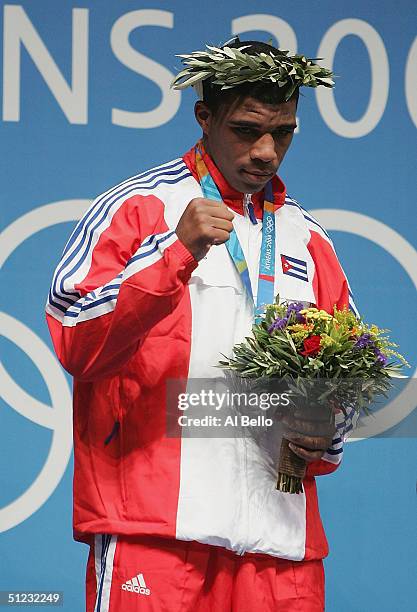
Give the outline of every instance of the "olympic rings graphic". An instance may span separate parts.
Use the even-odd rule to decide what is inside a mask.
[[[52,408],[31,396],[15,383],[0,363],[0,389],[3,400],[23,416],[35,423],[53,431],[52,440],[46,461],[36,479],[24,493],[6,506],[0,509],[0,533],[13,528],[35,513],[50,497],[65,473],[72,450],[72,402],[71,393],[65,376],[56,358],[50,349],[32,330],[9,314],[0,313],[0,327],[3,335],[24,351],[37,367],[44,379],[51,398]],[[20,244],[36,232],[58,223],[78,220],[90,203],[90,200],[67,200],[53,203],[37,208],[22,216],[6,228],[0,235],[0,267]]]
[[[348,232],[357,235],[373,242],[388,252],[401,265],[417,288],[417,250],[397,232],[383,223],[373,218],[357,212],[339,209],[316,209],[310,211],[322,224],[328,230]],[[378,435],[398,424],[414,410],[416,402],[415,393],[415,387],[409,382],[398,395],[382,409],[378,410],[378,417],[376,418],[372,415],[361,417],[360,423],[355,430],[355,436],[347,440],[353,442]],[[411,377],[417,378],[417,368]]]
[[[274,226],[273,220],[268,216],[266,220],[266,228],[268,232],[271,232]]]
[[[31,396],[16,384],[0,363],[0,389],[4,401],[22,415],[37,424],[50,429],[53,433],[51,445],[45,464],[33,483],[22,495],[0,510],[0,532],[13,528],[31,516],[49,499],[61,480],[66,470],[72,449],[71,393],[65,376],[56,358],[50,349],[31,329],[8,314],[0,312],[0,324],[3,334],[25,352],[38,368],[46,383],[50,395],[52,408]],[[319,209],[310,211],[327,229],[352,233],[378,244],[399,262],[417,288],[417,250],[398,233],[381,222],[368,216],[351,211],[336,209]],[[21,243],[37,232],[59,223],[77,221],[90,204],[90,200],[65,200],[44,205],[27,213],[8,226],[0,235],[0,267]],[[357,435],[348,441],[356,441],[379,434],[395,425],[407,416],[414,409],[415,399],[412,394],[411,384],[407,386],[393,401],[378,412],[378,420],[366,416],[356,431]]]

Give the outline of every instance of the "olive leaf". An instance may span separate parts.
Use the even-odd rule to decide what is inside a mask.
[[[315,63],[312,58],[308,58],[302,55],[291,56],[288,51],[277,50],[277,52],[251,54],[243,52],[250,46],[244,44],[237,48],[231,48],[227,46],[220,48],[214,46],[206,45],[206,50],[194,52],[190,54],[178,54],[185,67],[175,77],[171,85],[174,89],[182,89],[208,79],[223,89],[229,89],[246,82],[254,82],[261,81],[274,83],[281,87],[288,87],[285,98],[288,101],[299,86],[318,87],[318,86],[333,87],[333,72]]]

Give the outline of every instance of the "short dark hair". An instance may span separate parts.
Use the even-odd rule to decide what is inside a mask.
[[[203,100],[214,114],[218,111],[220,107],[226,104],[230,105],[237,99],[242,100],[249,96],[266,104],[280,104],[286,101],[288,89],[290,85],[281,87],[272,82],[259,81],[255,82],[248,82],[229,89],[222,90],[220,86],[212,83],[211,79],[207,79],[203,81]],[[244,53],[251,55],[262,53],[271,53],[278,56],[281,52],[278,49],[266,43],[258,41],[241,41],[237,40],[225,45],[230,48],[237,48],[245,46]],[[299,92],[299,88],[297,88],[291,98],[298,102]]]

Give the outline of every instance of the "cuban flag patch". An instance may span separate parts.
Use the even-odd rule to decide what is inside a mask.
[[[294,277],[298,279],[303,281],[308,282],[307,265],[306,261],[301,260],[282,254],[280,254],[283,274]]]

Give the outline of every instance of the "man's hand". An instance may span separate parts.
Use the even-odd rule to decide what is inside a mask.
[[[202,198],[196,198],[190,201],[180,219],[176,229],[176,233],[179,239],[192,254],[197,261],[199,261],[204,258],[211,246],[221,244],[227,241],[233,229],[232,221],[234,217],[223,202],[215,201]]]
[[[289,446],[293,452],[307,462],[319,460],[330,446],[332,442],[336,429],[333,418],[331,421],[309,421],[287,416],[282,419],[286,426],[284,434],[286,439],[290,442]]]

